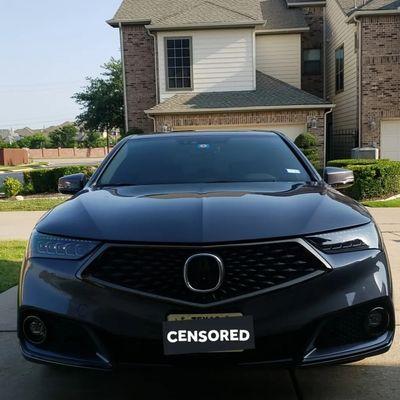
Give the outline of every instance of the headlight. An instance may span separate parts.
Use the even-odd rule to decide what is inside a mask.
[[[329,254],[359,250],[372,249],[381,249],[380,237],[373,223],[369,223],[360,227],[350,229],[315,235],[307,238],[310,243],[318,249]]]
[[[64,259],[76,260],[84,257],[93,251],[99,244],[99,242],[86,240],[75,239],[59,237],[40,233],[35,230],[32,234],[30,241],[28,252],[28,257]]]

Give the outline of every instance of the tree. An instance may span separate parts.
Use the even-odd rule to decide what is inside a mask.
[[[37,149],[48,147],[50,144],[48,138],[43,134],[39,133],[31,136],[24,137],[17,142],[17,143],[20,148],[24,148]]]
[[[99,132],[91,131],[85,133],[84,140],[83,138],[82,143],[83,147],[90,148],[102,147],[106,146],[106,142],[105,140]]]
[[[55,148],[61,147],[64,148],[71,148],[76,145],[77,135],[78,129],[73,125],[66,125],[57,129],[49,134],[50,142],[52,147]]]
[[[82,92],[76,93],[73,97],[77,103],[81,106],[82,113],[77,116],[77,124],[89,131],[105,131],[109,134],[113,129],[119,129],[121,133],[124,132],[124,105],[123,82],[123,70],[121,61],[111,58],[112,59],[101,67],[105,70],[100,77],[94,78],[86,77],[88,84]]]

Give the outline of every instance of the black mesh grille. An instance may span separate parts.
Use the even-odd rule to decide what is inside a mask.
[[[218,302],[280,286],[312,276],[319,272],[326,271],[326,266],[302,245],[296,241],[264,244],[206,248],[206,252],[216,255],[223,261],[225,274],[222,286],[214,292],[205,294],[193,292],[186,287],[183,277],[183,268],[186,261],[192,255],[205,252],[205,248],[159,247],[108,247],[86,268],[82,275],[86,279],[94,279],[120,286],[144,293],[192,303],[205,304]]]
[[[368,313],[376,306],[372,305],[360,306],[341,313],[337,316],[330,318],[323,326],[314,345],[318,348],[327,348],[352,344],[369,341],[382,334],[386,331],[386,324],[374,331],[370,330],[366,325]]]

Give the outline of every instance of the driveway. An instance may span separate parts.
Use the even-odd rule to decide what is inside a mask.
[[[210,398],[211,399],[296,399],[289,373],[283,370],[247,369],[201,370],[149,369],[135,370],[117,373],[106,373],[41,366],[25,362],[20,355],[15,334],[15,303],[16,289],[11,290],[0,296],[0,399],[5,400],[90,399],[157,399],[164,398],[173,399],[183,398],[191,400]],[[400,391],[400,348],[398,336],[390,353],[345,366],[304,369],[297,372],[300,387],[305,399],[316,400],[373,400],[377,399],[398,400]],[[376,209],[371,211],[382,230],[391,261],[395,291],[399,288],[400,272],[400,209]],[[399,312],[400,300],[398,294],[395,298],[397,312]],[[0,224],[0,232],[4,231]],[[1,224],[4,219],[0,216]]]

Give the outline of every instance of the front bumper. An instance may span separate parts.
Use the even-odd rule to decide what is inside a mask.
[[[110,288],[101,287],[77,279],[75,275],[83,262],[45,259],[29,259],[23,269],[19,295],[19,336],[23,354],[28,360],[88,368],[105,369],[141,365],[157,365],[166,366],[179,364],[206,365],[219,363],[233,365],[303,366],[350,362],[387,351],[392,344],[395,326],[389,266],[385,254],[379,251],[370,250],[326,256],[334,270],[315,278],[287,288],[209,308],[181,305]],[[162,322],[171,314],[238,313],[253,316],[255,325],[256,349],[237,353],[217,353],[202,355],[178,356],[164,356],[162,342]],[[27,315],[39,315],[48,325],[48,340],[40,345],[33,345],[26,340],[22,331],[22,322]],[[364,328],[364,318],[370,310],[381,306],[389,313],[389,325],[378,335],[369,335]]]

